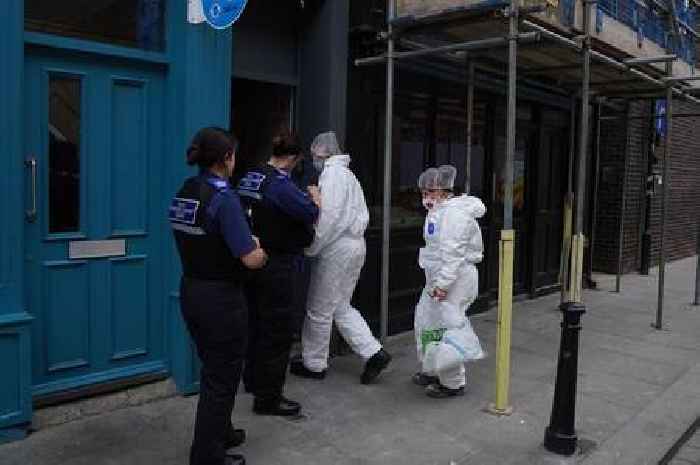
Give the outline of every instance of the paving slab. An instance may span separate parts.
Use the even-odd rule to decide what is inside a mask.
[[[327,378],[320,382],[289,377],[286,394],[304,405],[305,418],[297,421],[253,415],[251,395],[239,395],[234,415],[235,425],[248,429],[248,441],[241,449],[251,465],[393,465],[655,465],[700,412],[700,312],[688,310],[689,277],[694,271],[695,259],[672,263],[667,274],[667,310],[664,317],[669,331],[657,331],[648,326],[655,314],[655,277],[625,276],[621,294],[613,293],[614,277],[598,276],[599,290],[583,293],[588,310],[582,321],[576,421],[582,452],[568,458],[548,453],[541,444],[551,413],[561,320],[558,294],[514,304],[510,392],[513,415],[498,417],[483,411],[494,398],[496,310],[472,317],[472,323],[490,357],[468,365],[468,389],[464,397],[439,401],[429,398],[409,380],[417,368],[413,334],[407,333],[390,339],[388,348],[396,358],[377,384],[365,387],[358,382],[364,362],[354,355],[332,358]],[[25,440],[0,446],[0,465],[161,465],[187,464],[197,397],[172,397],[171,386],[161,385],[147,393],[137,389],[94,401],[82,401],[36,412],[38,431]],[[693,438],[677,459],[691,463],[700,441]]]

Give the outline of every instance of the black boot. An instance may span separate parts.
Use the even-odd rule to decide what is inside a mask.
[[[261,415],[280,416],[298,416],[301,411],[301,406],[298,402],[287,399],[280,395],[278,398],[266,399],[255,398],[253,407],[253,411],[257,414]]]
[[[246,465],[246,461],[244,456],[239,454],[227,454],[224,459],[224,465]]]
[[[412,378],[413,383],[417,385],[426,387],[432,384],[439,384],[439,378],[434,376],[430,376],[420,372],[414,374]]]
[[[326,370],[319,372],[315,372],[307,368],[303,363],[302,359],[294,359],[290,364],[290,373],[296,376],[310,379],[321,380],[325,378],[326,374]]]
[[[235,429],[232,427],[228,431],[226,437],[224,447],[227,449],[238,447],[244,443],[246,439],[246,433],[244,429]]]
[[[465,391],[464,385],[456,389],[452,389],[438,383],[429,385],[426,389],[426,393],[429,397],[434,398],[440,399],[452,397],[463,396]]]
[[[379,374],[388,366],[392,359],[391,355],[383,349],[381,349],[366,362],[364,371],[361,376],[361,384],[369,384],[376,379]]]

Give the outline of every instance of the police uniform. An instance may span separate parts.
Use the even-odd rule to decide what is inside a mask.
[[[190,459],[190,464],[223,464],[234,431],[230,421],[237,388],[242,373],[247,343],[247,326],[248,312],[242,286],[244,266],[239,258],[253,251],[256,247],[238,197],[227,181],[209,173],[203,173],[198,176],[187,179],[171,203],[169,215],[183,269],[180,290],[181,311],[202,363],[199,400]]]
[[[317,221],[319,210],[309,197],[295,186],[287,173],[268,165],[248,172],[239,182],[238,192],[244,205],[247,209],[252,230],[270,257],[266,268],[252,272],[246,287],[246,294],[250,308],[250,342],[244,378],[246,389],[256,396],[256,406],[271,405],[283,399],[282,394],[291,349],[294,315],[295,276],[299,273],[303,257],[303,249],[312,243],[314,236],[313,224]]]

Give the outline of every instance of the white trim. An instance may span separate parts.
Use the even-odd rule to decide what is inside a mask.
[[[202,0],[187,0],[187,19],[189,23],[194,24],[200,24],[205,22],[205,18],[202,4]]]
[[[206,235],[206,232],[202,228],[198,227],[189,226],[184,224],[179,223],[171,222],[172,229],[182,232],[187,234],[200,236],[202,235]]]

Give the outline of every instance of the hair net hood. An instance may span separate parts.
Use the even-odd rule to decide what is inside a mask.
[[[443,165],[437,168],[429,168],[421,174],[418,180],[418,187],[422,190],[440,189],[441,190],[453,190],[457,172],[456,168],[450,165]]]
[[[463,195],[456,197],[454,197],[446,201],[446,205],[458,209],[465,214],[476,219],[478,219],[484,216],[486,212],[486,208],[483,202],[479,198],[467,195]]]
[[[330,131],[328,132],[322,133],[316,136],[311,146],[311,152],[313,156],[320,158],[329,158],[329,157],[342,154],[335,132]]]

